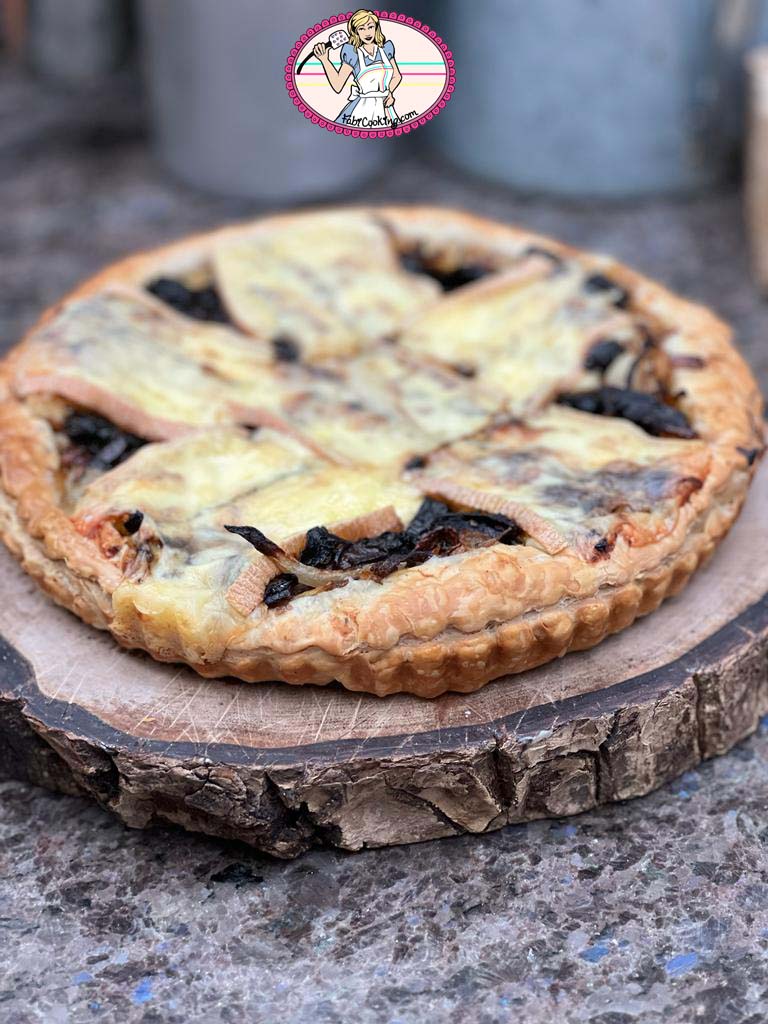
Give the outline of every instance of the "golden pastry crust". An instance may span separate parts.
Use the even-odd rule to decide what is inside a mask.
[[[340,681],[346,688],[384,695],[404,691],[431,698],[447,690],[468,692],[501,675],[530,668],[572,650],[586,649],[649,611],[681,587],[729,529],[742,505],[761,444],[762,401],[749,369],[733,347],[729,328],[709,312],[608,258],[582,253],[541,236],[444,209],[386,207],[335,213],[337,217],[367,218],[384,228],[399,250],[418,249],[450,266],[483,262],[501,277],[518,274],[522,259],[536,278],[548,258],[524,253],[531,246],[571,262],[580,272],[606,275],[631,293],[630,313],[662,334],[670,374],[665,386],[698,435],[683,456],[670,444],[681,470],[694,466],[698,483],[663,521],[652,540],[632,541],[633,520],[612,539],[611,557],[589,560],[575,543],[557,544],[565,529],[541,522],[536,513],[482,494],[476,482],[436,481],[435,473],[406,472],[398,499],[412,513],[409,492],[441,496],[467,506],[515,515],[534,542],[510,547],[498,544],[437,557],[378,581],[354,578],[344,587],[297,597],[276,611],[226,601],[226,592],[206,597],[199,620],[167,612],[166,599],[131,581],[78,522],[78,509],[63,508],[59,453],[53,431],[37,400],[50,394],[110,416],[120,426],[154,440],[194,434],[195,424],[168,423],[83,380],[75,390],[58,384],[31,385],[41,330],[75,302],[113,290],[140,290],[152,277],[188,275],[215,261],[216,251],[264,232],[300,227],[307,214],[293,214],[221,229],[118,262],[84,283],[44,315],[0,367],[0,529],[7,545],[54,599],[129,647],[140,647],[162,661],[185,661],[205,676],[233,675],[248,681],[281,679],[294,684]],[[494,277],[440,300],[426,285],[414,290],[419,301],[464,304],[496,286]],[[323,477],[325,463],[343,462],[306,437],[311,481]],[[263,557],[247,549],[241,569],[264,575]],[[402,321],[406,348],[411,327],[419,345],[418,308]],[[259,423],[288,431],[291,423],[265,410]],[[645,452],[638,427],[625,431],[627,444]],[[372,522],[390,522],[393,506],[387,501],[384,519],[371,507]],[[473,415],[484,408],[479,391],[473,397]],[[336,515],[334,525],[367,511],[359,508],[352,516]],[[413,299],[406,287],[401,304]],[[265,344],[256,329],[254,344]]]

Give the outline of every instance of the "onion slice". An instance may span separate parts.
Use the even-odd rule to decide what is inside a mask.
[[[224,528],[231,533],[241,536],[261,554],[267,558],[283,573],[289,573],[296,576],[300,584],[314,588],[343,583],[352,577],[363,578],[372,575],[369,566],[359,570],[349,571],[321,569],[304,564],[289,554],[255,527],[245,526],[225,525]]]

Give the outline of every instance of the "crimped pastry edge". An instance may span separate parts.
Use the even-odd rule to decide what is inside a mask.
[[[292,684],[341,682],[346,688],[383,695],[403,691],[430,698],[446,691],[470,692],[499,676],[532,668],[572,650],[587,649],[655,608],[664,598],[678,592],[731,526],[743,502],[754,467],[746,468],[735,459],[736,445],[760,447],[761,399],[749,369],[730,343],[730,330],[709,311],[671,294],[664,288],[608,258],[580,252],[548,238],[457,212],[431,208],[384,207],[367,209],[386,220],[402,244],[427,237],[437,246],[458,245],[465,259],[475,245],[479,254],[495,247],[500,256],[517,254],[522,244],[541,244],[560,254],[578,259],[586,268],[599,268],[633,290],[633,304],[664,322],[672,322],[680,337],[694,336],[707,354],[707,368],[698,370],[689,403],[691,413],[717,437],[707,505],[691,523],[679,550],[630,582],[597,590],[592,596],[565,601],[465,634],[449,627],[427,641],[404,636],[386,650],[357,649],[342,655],[315,646],[284,654],[262,650],[232,651],[212,665],[181,657],[172,637],[163,647],[147,636],[138,617],[130,634],[116,637],[125,646],[142,648],[160,661],[185,661],[203,676],[235,675],[247,681],[282,679]],[[67,516],[56,505],[49,450],[30,411],[8,392],[14,358],[12,352],[0,369],[0,451],[4,494],[0,514],[0,535],[25,568],[55,600],[91,624],[108,630],[112,626],[110,593],[118,581],[112,566],[94,555],[93,547],[75,532]],[[156,272],[177,273],[201,261],[218,241],[246,234],[265,219],[204,234],[120,261],[89,279],[44,314],[32,332],[67,303],[114,283],[140,284]],[[273,223],[306,215],[302,213],[266,218]],[[707,401],[725,390],[727,394],[711,408]]]
[[[387,651],[363,651],[342,660],[316,647],[288,655],[277,655],[264,651],[242,652],[213,664],[186,662],[201,675],[210,678],[234,675],[248,683],[280,679],[292,685],[340,683],[349,690],[373,693],[381,697],[404,692],[431,699],[445,692],[471,693],[495,678],[537,667],[568,652],[589,649],[657,608],[667,598],[679,594],[697,568],[707,561],[735,520],[741,505],[740,501],[728,515],[713,509],[705,529],[689,538],[689,542],[675,556],[633,582],[518,618],[468,635],[451,630],[427,642],[402,642]],[[24,528],[11,501],[0,495],[0,535],[22,566],[54,600],[97,628],[109,630],[110,616],[104,592],[94,583],[72,572],[62,560],[51,559]],[[179,658],[156,648],[139,629],[128,647],[144,650],[159,661],[179,662]]]

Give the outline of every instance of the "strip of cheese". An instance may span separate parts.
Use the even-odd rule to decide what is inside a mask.
[[[451,365],[463,364],[478,370],[491,356],[508,354],[523,340],[527,331],[545,322],[567,301],[577,295],[581,282],[581,275],[572,270],[556,273],[536,260],[483,280],[469,288],[457,290],[415,319],[401,337],[401,346],[417,355],[425,355]]]
[[[435,454],[419,480],[424,491],[459,503],[513,516],[550,553],[568,545],[590,561],[608,554],[620,535],[633,547],[655,542],[673,530],[681,507],[700,489],[707,475],[710,456],[705,443],[652,437],[628,421],[599,417],[555,405],[523,424],[513,422],[468,440],[462,440]]]
[[[221,625],[232,609],[222,604],[223,595],[245,575],[248,585],[234,607],[238,614],[253,611],[262,600],[264,585],[276,574],[274,566],[243,539],[224,530],[225,525],[253,525],[278,544],[298,555],[307,530],[322,524],[350,539],[399,528],[413,517],[422,499],[419,490],[384,471],[328,465],[293,439],[266,429],[254,434],[231,428],[217,428],[169,442],[146,445],[125,463],[91,482],[82,493],[72,517],[80,533],[103,541],[104,553],[127,572],[112,597],[118,617],[134,606],[159,624],[171,619],[193,638],[195,617],[205,631]],[[139,530],[125,538],[116,528],[130,512],[144,515]]]
[[[302,536],[313,526],[324,525],[335,530],[342,524],[368,516],[380,509],[393,508],[401,524],[406,524],[413,518],[423,498],[418,489],[393,477],[388,472],[329,465],[304,474],[283,479],[265,488],[256,489],[224,506],[209,511],[206,518],[211,526],[230,522],[255,525],[271,539],[283,546]]]
[[[233,405],[243,398],[238,376],[250,378],[263,367],[254,344],[254,356],[249,361],[243,348],[248,343],[235,333],[217,325],[189,324],[160,306],[118,291],[105,291],[71,303],[39,329],[21,351],[16,367],[15,390],[20,396],[45,391],[86,406],[145,437],[160,439],[180,433],[180,429],[234,421]],[[229,373],[229,380],[217,372],[217,366],[236,366],[240,360],[240,369]]]
[[[347,372],[351,387],[360,394],[365,394],[370,404],[382,413],[396,411],[400,417],[414,425],[429,441],[418,450],[425,451],[461,437],[473,434],[487,425],[498,410],[498,397],[475,386],[472,381],[435,363],[420,363],[408,358],[399,358],[397,353],[385,350],[366,354],[348,363]]]
[[[472,371],[476,385],[520,416],[538,408],[550,399],[554,391],[577,386],[584,375],[584,361],[590,346],[601,337],[617,339],[631,349],[640,351],[641,337],[633,318],[612,306],[607,293],[584,291],[584,273],[575,267],[543,270],[541,261],[531,261],[453,294],[414,320],[401,339],[401,347],[415,356],[429,358]]]
[[[469,401],[455,385],[448,390],[426,371],[405,371],[393,361],[373,356],[370,365],[315,368],[271,361],[264,344],[225,327],[193,321],[168,310],[160,302],[113,289],[70,304],[37,332],[21,354],[14,383],[18,394],[50,393],[96,411],[125,429],[151,440],[165,440],[196,429],[229,423],[268,424],[306,440],[318,452],[342,464],[401,465],[409,456],[427,451],[446,436],[444,431],[430,432],[425,415],[407,415],[408,395],[399,404],[393,381],[402,389],[443,392],[442,409],[457,421],[447,435],[453,437],[477,428],[487,419],[490,407],[461,416]]]
[[[218,289],[233,320],[256,337],[268,339],[286,336],[299,345],[304,359],[310,361],[329,356],[348,354],[399,331],[405,322],[418,311],[434,302],[440,293],[439,286],[430,278],[407,273],[401,268],[387,232],[370,217],[356,212],[340,213],[321,213],[273,225],[266,223],[253,230],[247,238],[222,242],[214,252],[213,263]]]
[[[139,509],[151,515],[160,525],[177,524],[183,529],[199,514],[287,478],[299,477],[320,466],[320,460],[296,440],[269,430],[259,430],[254,434],[236,428],[218,427],[168,442],[147,445],[140,449],[126,462],[92,481],[80,497],[76,511],[78,515],[89,508]]]
[[[95,479],[83,491],[72,516],[80,523],[112,513],[138,511],[151,518],[160,537],[187,552],[205,549],[209,540],[244,551],[241,540],[224,531],[224,524],[254,525],[278,544],[285,544],[316,525],[337,526],[392,506],[400,522],[409,522],[422,499],[417,489],[386,472],[325,464],[295,440],[265,428],[252,435],[235,429],[217,428],[171,442],[147,445],[119,467]]]
[[[348,365],[337,363],[320,371],[300,365],[279,365],[254,380],[244,395],[247,405],[239,409],[239,418],[245,422],[264,422],[295,434],[319,452],[338,463],[376,466],[393,465],[397,468],[413,454],[427,451],[435,445],[435,439],[398,408],[395,397],[372,373],[359,372]]]

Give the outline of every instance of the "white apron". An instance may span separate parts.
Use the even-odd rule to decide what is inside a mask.
[[[358,71],[351,87],[350,100],[358,99],[351,113],[356,122],[361,118],[363,127],[367,124],[374,127],[383,125],[385,120],[395,120],[394,105],[385,108],[384,101],[388,94],[388,87],[393,75],[391,62],[382,47],[378,47],[375,61],[371,64],[365,64],[365,50],[361,47],[356,50],[358,61]]]

